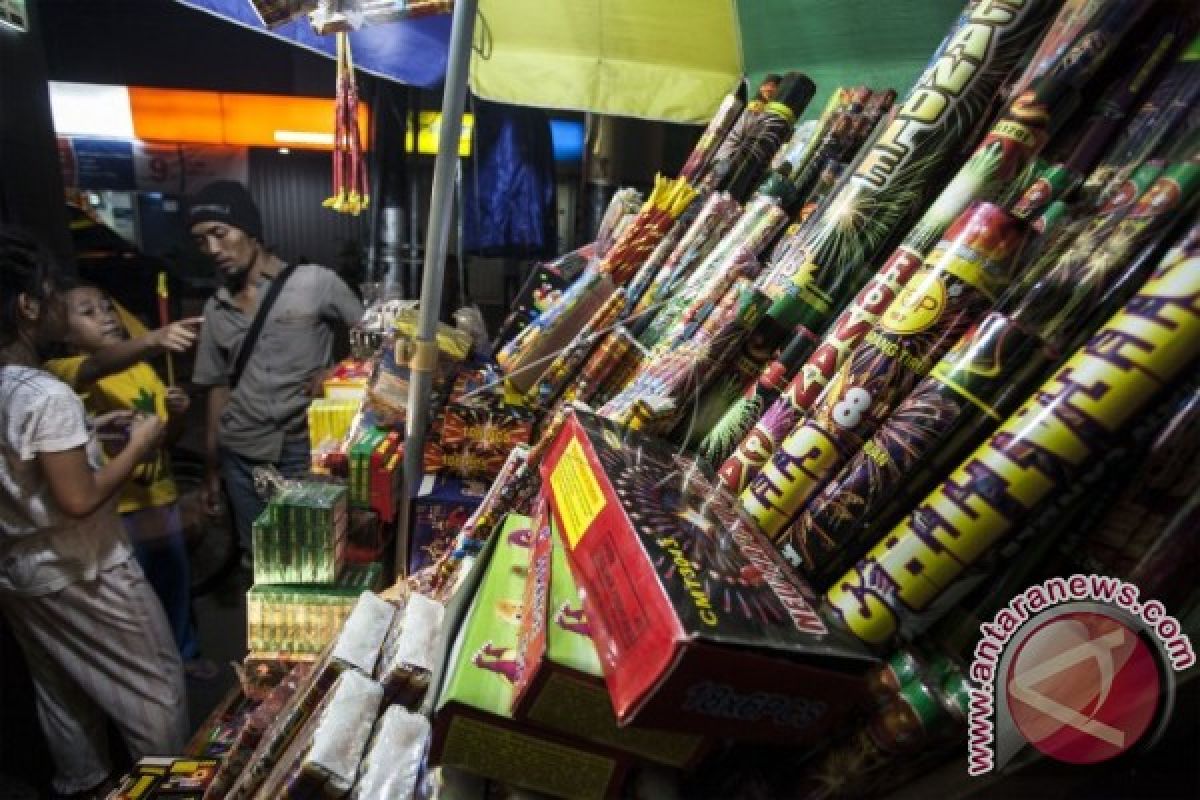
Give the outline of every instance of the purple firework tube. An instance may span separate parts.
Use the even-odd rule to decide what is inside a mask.
[[[855,350],[819,399],[808,418],[784,440],[771,462],[739,497],[742,507],[793,564],[798,560],[794,547],[783,538],[791,521],[815,492],[874,431],[936,361],[995,303],[998,295],[1011,280],[1026,227],[1013,216],[994,204],[982,203],[971,206],[950,227],[930,257]]]

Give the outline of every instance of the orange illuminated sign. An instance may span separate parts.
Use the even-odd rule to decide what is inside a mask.
[[[333,99],[133,87],[128,88],[135,137],[145,141],[183,142],[235,146],[331,149],[333,144],[335,103]],[[361,140],[367,148],[369,126],[369,111],[361,102],[357,112]]]

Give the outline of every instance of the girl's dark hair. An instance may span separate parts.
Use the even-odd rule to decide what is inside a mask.
[[[18,296],[24,294],[42,302],[62,290],[63,278],[48,250],[26,230],[8,225],[0,225],[0,344],[7,344],[16,338],[18,325]]]

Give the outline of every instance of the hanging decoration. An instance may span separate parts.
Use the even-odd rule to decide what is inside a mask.
[[[335,34],[337,38],[337,66],[334,145],[333,150],[333,194],[322,205],[338,212],[356,215],[369,206],[369,192],[359,128],[357,123],[358,97],[348,32],[342,31]]]

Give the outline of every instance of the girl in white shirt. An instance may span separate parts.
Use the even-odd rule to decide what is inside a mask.
[[[54,791],[66,796],[97,796],[110,776],[106,716],[117,725],[132,757],[181,753],[187,732],[186,701],[182,667],[162,608],[137,564],[116,513],[114,498],[136,465],[156,452],[163,434],[163,422],[155,415],[131,415],[128,446],[104,464],[80,402],[68,386],[37,367],[41,350],[64,334],[65,306],[54,265],[43,249],[21,231],[0,227],[0,611],[23,649],[35,687],[39,717],[55,763]]]

